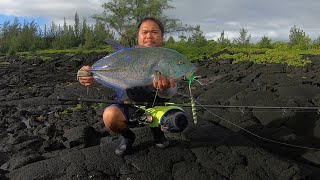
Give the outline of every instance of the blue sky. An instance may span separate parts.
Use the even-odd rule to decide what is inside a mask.
[[[20,23],[21,23],[25,22],[23,21],[30,22],[34,21],[36,24],[41,25],[47,24],[47,20],[45,18],[39,17],[19,17],[11,15],[11,16],[4,15],[0,15],[0,27],[4,22],[9,21],[11,23],[17,18]]]
[[[225,35],[231,40],[239,35],[240,28],[245,28],[251,36],[253,41],[259,40],[262,36],[266,36],[274,40],[288,40],[290,28],[295,25],[302,30],[313,39],[315,39],[320,36],[320,22],[319,24],[320,15],[319,11],[320,7],[320,1],[310,0],[270,0],[266,1],[260,0],[201,0],[197,1],[191,0],[172,0],[171,3],[175,8],[166,12],[167,16],[180,19],[184,24],[199,25],[207,38],[208,39],[217,39],[222,31],[225,31]],[[103,11],[102,4],[108,2],[108,0],[49,0],[0,0],[0,24],[7,20],[13,21],[14,17],[19,17],[20,20],[26,19],[29,21],[34,20],[40,25],[46,24],[50,26],[52,21],[58,24],[62,24],[65,17],[68,24],[73,24],[75,12],[78,12],[80,18],[87,17],[89,22],[93,20],[89,17],[94,14],[101,14]]]

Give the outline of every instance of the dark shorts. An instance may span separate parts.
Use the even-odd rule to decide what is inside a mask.
[[[128,121],[128,123],[131,121],[129,121],[132,116],[135,115],[138,110],[138,108],[131,105],[116,104],[113,104],[109,106],[114,106],[119,108],[125,117],[127,123]]]

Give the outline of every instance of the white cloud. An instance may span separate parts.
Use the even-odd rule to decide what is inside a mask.
[[[0,0],[0,14],[9,16],[26,17],[32,17],[37,18],[39,17],[47,19],[49,23],[53,21],[58,24],[62,24],[65,17],[67,22],[74,22],[74,16],[77,11],[80,17],[89,17],[94,14],[98,14],[103,12],[102,4],[102,0],[57,0],[53,1],[45,0],[31,0],[27,1],[21,0]]]
[[[310,0],[271,0],[267,1],[255,0],[203,0],[199,1],[189,0],[173,0],[172,4],[176,9],[166,11],[166,14],[171,17],[180,19],[185,24],[196,25],[200,25],[201,29],[208,38],[214,38],[220,36],[220,32],[224,30],[230,38],[236,37],[241,27],[247,29],[249,34],[256,39],[260,36],[266,35],[271,38],[280,39],[288,39],[289,32],[290,28],[294,25],[303,30],[312,38],[319,37],[320,25],[318,22],[320,15],[319,11],[320,7],[320,1]],[[101,14],[103,11],[102,4],[108,2],[109,0],[42,0],[0,0],[0,15],[10,15],[22,17],[39,17],[47,19],[49,25],[53,21],[58,24],[62,24],[64,16],[68,24],[73,23],[75,12],[78,12],[80,17],[90,17],[94,14]]]
[[[224,31],[224,37],[227,39],[231,40],[231,41],[235,38],[239,36],[239,32],[235,31]],[[221,32],[211,32],[205,33],[205,36],[209,39],[214,40],[218,40],[216,39],[220,38],[222,30]]]

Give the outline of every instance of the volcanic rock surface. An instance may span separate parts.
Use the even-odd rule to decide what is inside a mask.
[[[114,154],[114,150],[119,142],[119,136],[107,132],[101,120],[102,113],[107,104],[103,103],[86,103],[58,101],[57,97],[69,97],[114,100],[115,92],[100,86],[95,86],[88,89],[78,83],[76,79],[76,71],[84,65],[91,65],[106,54],[91,53],[71,55],[64,54],[46,55],[52,58],[46,61],[40,58],[29,58],[21,56],[5,56],[0,59],[0,179],[120,179],[124,180],[159,179],[173,179],[177,180],[194,179],[198,180],[209,179],[320,179],[320,116],[317,110],[268,109],[236,108],[197,108],[198,125],[192,124],[191,107],[184,107],[190,119],[189,127],[183,132],[176,134],[166,134],[171,143],[170,148],[160,149],[153,145],[150,130],[146,127],[133,128],[137,136],[133,152],[123,157]],[[294,67],[278,64],[254,64],[247,62],[232,64],[231,60],[197,62],[198,70],[196,74],[204,77],[192,83],[192,93],[199,105],[214,105],[320,107],[320,56],[309,56],[312,63],[304,67]],[[189,91],[187,82],[179,82],[179,93],[171,101],[177,103],[189,103]]]

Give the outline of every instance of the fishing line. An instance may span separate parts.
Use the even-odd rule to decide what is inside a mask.
[[[198,102],[199,101],[194,100],[194,98],[192,94],[191,85],[193,81],[193,80],[197,77],[193,76],[189,78],[189,82],[188,82],[190,97],[191,101],[191,105],[192,113],[195,124],[197,123],[196,111],[195,107],[195,103],[196,103],[201,107],[214,116],[236,127],[260,139],[270,142],[287,146],[298,148],[311,150],[320,151],[320,148],[317,148],[299,145],[292,144],[279,141],[264,137],[250,131],[232,122],[227,119],[220,116],[214,113],[207,108],[203,105]],[[181,95],[183,94],[178,93]],[[201,84],[199,81],[198,82]],[[184,94],[183,96],[185,96]]]
[[[157,80],[158,82],[156,83],[159,83],[160,76],[160,72],[157,71],[155,74],[154,78],[153,79],[153,80]],[[158,92],[158,88],[156,88],[155,96],[151,107],[154,107],[155,105],[156,100],[157,98]]]
[[[155,96],[151,107],[154,107],[155,105],[156,100],[157,98],[158,92],[158,88],[156,88]]]
[[[288,143],[283,142],[274,140],[261,136],[250,131],[230,121],[214,113],[205,107],[200,104],[199,102],[195,101],[195,102],[211,114],[220,119],[240,129],[256,137],[264,140],[267,141],[271,142],[288,146],[299,148],[305,149],[312,150],[320,151],[320,148],[315,148],[306,146],[302,146]]]

